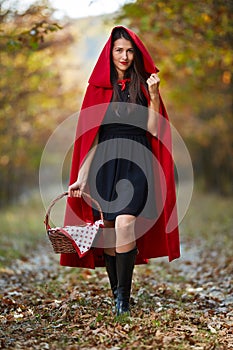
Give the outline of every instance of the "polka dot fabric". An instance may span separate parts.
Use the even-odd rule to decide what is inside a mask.
[[[91,247],[94,240],[101,224],[102,226],[103,224],[102,220],[98,220],[94,224],[88,223],[86,225],[82,226],[66,226],[61,229],[60,229],[67,237],[71,239],[73,245],[80,258],[84,256],[89,250]]]

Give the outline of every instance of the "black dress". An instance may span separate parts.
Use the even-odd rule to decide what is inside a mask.
[[[114,221],[117,216],[121,214],[128,214],[136,216],[142,215],[149,218],[156,217],[156,212],[154,194],[154,186],[152,166],[152,154],[150,144],[146,135],[148,114],[146,99],[138,104],[127,103],[128,97],[128,85],[123,92],[119,86],[120,103],[110,103],[99,131],[99,141],[90,170],[89,177],[90,190],[92,197],[98,201],[103,211],[105,220]]]

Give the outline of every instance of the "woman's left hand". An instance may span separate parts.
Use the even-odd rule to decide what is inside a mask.
[[[158,98],[159,94],[159,86],[160,80],[157,74],[156,73],[152,73],[148,79],[147,78],[148,89],[150,96],[151,100]]]

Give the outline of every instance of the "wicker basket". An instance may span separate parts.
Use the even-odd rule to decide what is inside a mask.
[[[47,210],[44,223],[45,223],[47,234],[52,246],[55,253],[78,253],[80,257],[86,254],[80,252],[80,250],[75,242],[72,238],[67,231],[67,226],[63,227],[65,228],[57,227],[51,228],[49,224],[51,209],[55,205],[57,201],[68,195],[68,192],[64,192],[55,198],[51,203]],[[96,206],[100,214],[101,220],[94,224],[86,224],[73,227],[80,230],[85,231],[88,229],[92,229],[95,225],[95,232],[97,226],[97,230],[101,222],[103,225],[103,214],[100,206],[98,202],[92,198],[88,193],[82,192],[82,196],[90,199]]]

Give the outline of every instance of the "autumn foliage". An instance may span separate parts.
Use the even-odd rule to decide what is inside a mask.
[[[232,64],[233,56],[232,38],[233,22],[233,1],[217,0],[198,1],[172,0],[138,0],[124,6],[122,12],[117,21],[126,20],[128,26],[135,29],[143,39],[153,56],[156,63],[160,67],[161,88],[166,90],[167,99],[170,105],[170,113],[172,121],[185,140],[191,153],[196,176],[203,179],[205,188],[213,190],[223,194],[233,194],[233,162],[231,161],[233,152],[233,120],[232,111],[233,103],[232,99],[233,93]]]
[[[72,91],[64,91],[62,81],[62,72],[56,62],[56,58],[60,55],[61,50],[72,42],[72,36],[66,27],[62,29],[52,18],[53,11],[44,2],[44,6],[33,5],[22,13],[13,8],[9,10],[2,9],[0,20],[2,28],[0,48],[1,52],[0,71],[1,69],[0,120],[0,207],[18,198],[19,195],[38,183],[38,169],[43,148],[50,134],[60,120],[74,111],[70,98]],[[0,3],[4,5],[5,0]]]
[[[196,177],[202,180],[203,187],[224,194],[233,194],[233,162],[231,161],[233,152],[233,137],[232,98],[233,94],[232,69],[232,22],[233,1],[215,0],[200,1],[170,0],[138,0],[124,5],[116,21],[126,25],[138,33],[147,46],[160,70],[161,88],[171,120],[184,139],[191,154]],[[70,88],[65,87],[62,81],[64,73],[60,63],[64,61],[64,49],[70,47],[73,41],[71,26],[58,23],[53,18],[53,10],[47,0],[33,5],[23,12],[19,12],[15,9],[4,10],[5,0],[0,0],[1,12],[0,21],[1,25],[0,40],[1,59],[0,104],[0,206],[5,205],[33,186],[37,185],[38,170],[42,151],[49,136],[62,119],[77,111],[77,96],[81,95],[77,85]]]

